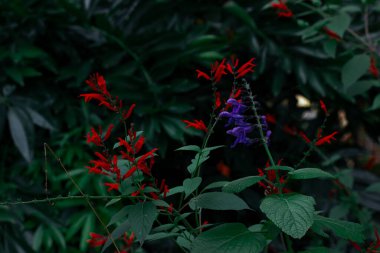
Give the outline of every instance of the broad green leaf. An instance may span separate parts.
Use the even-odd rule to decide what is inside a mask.
[[[380,193],[380,182],[376,182],[378,183],[374,183],[369,186],[365,189],[365,191],[372,192],[376,192]]]
[[[175,194],[184,192],[184,190],[183,186],[175,186],[177,187],[172,187],[174,188],[169,189],[169,191],[166,196],[167,196],[167,197]]]
[[[207,191],[205,190],[213,189],[217,188],[222,187],[227,183],[229,182],[227,181],[216,181],[218,182],[214,182],[206,186],[202,191]]]
[[[234,1],[229,1],[225,3],[223,7],[225,10],[233,15],[237,18],[243,21],[243,23],[253,30],[251,31],[257,31],[257,26],[252,17],[248,14],[246,10],[239,5]]]
[[[189,146],[184,146],[175,150],[176,151],[191,151],[200,152],[201,150],[202,149],[198,146],[194,145],[187,145]]]
[[[230,193],[220,192],[207,192],[209,193],[204,193],[197,196],[190,200],[189,205],[193,210],[200,208],[208,209],[213,210],[237,210],[250,209],[248,205],[239,197],[235,195]]]
[[[372,104],[367,110],[367,111],[376,110],[380,108],[380,94],[378,94],[374,99]]]
[[[198,188],[202,181],[202,178],[200,177],[196,177],[194,178],[189,178],[184,180],[183,183],[183,187],[185,194],[185,198],[186,198],[193,192]]]
[[[294,171],[294,168],[287,166],[271,166],[266,168],[265,167],[265,171],[272,170],[277,170],[290,171]]]
[[[339,14],[331,19],[329,24],[327,24],[327,28],[333,31],[339,35],[341,37],[343,37],[345,31],[348,29],[351,22],[351,18],[350,17],[347,13],[343,12],[340,12]]]
[[[109,226],[115,223],[120,221],[120,220],[124,218],[126,219],[128,215],[129,209],[130,211],[131,206],[125,206],[116,213],[113,215],[111,219],[107,225],[108,226]]]
[[[343,204],[342,202],[342,204],[338,204],[331,208],[329,214],[329,218],[335,219],[339,219],[344,218],[346,217],[349,211],[349,206],[347,204]]]
[[[364,54],[359,54],[361,55],[356,55],[347,62],[346,63],[342,68],[341,73],[341,78],[345,89],[346,89],[354,83],[368,71],[370,64],[370,58],[369,56]]]
[[[26,161],[31,162],[32,158],[32,153],[28,137],[28,135],[32,133],[28,133],[28,129],[26,124],[30,124],[27,117],[24,112],[17,108],[11,107],[10,107],[8,111],[8,119],[11,136],[13,140],[15,145],[25,159]]]
[[[318,168],[301,168],[303,169],[298,169],[294,171],[289,172],[288,174],[290,179],[302,180],[303,179],[309,179],[320,178],[325,179],[323,178],[329,179],[333,179],[336,177],[331,174]]]
[[[337,43],[335,40],[325,40],[323,44],[323,48],[325,52],[329,57],[334,58],[335,58],[336,53]]]
[[[289,235],[294,238],[300,239],[305,235],[308,229],[312,226],[314,219],[314,209],[315,201],[312,197],[299,194],[285,194],[281,195],[270,195],[264,198],[259,208],[266,214],[269,219],[285,233]]]
[[[223,186],[222,191],[225,192],[234,193],[238,193],[255,184],[259,182],[264,178],[260,176],[249,176],[247,177],[241,178],[228,183]]]
[[[191,245],[191,253],[196,253],[261,253],[266,243],[265,237],[259,233],[254,233],[248,230],[243,224],[239,223],[231,223],[227,224],[223,224],[219,226],[202,233],[195,239]]]
[[[366,92],[370,89],[374,87],[378,87],[380,86],[380,82],[376,80],[362,80],[364,81],[359,81],[355,83],[348,87],[347,92],[346,90],[347,95],[352,96],[361,95],[365,95]]]
[[[314,222],[312,228],[313,231],[323,236],[328,236],[324,231],[326,229],[331,230],[337,236],[347,240],[351,240],[359,243],[364,241],[363,228],[360,224],[355,223],[346,221],[338,220],[324,217],[319,215],[314,215]]]
[[[337,176],[340,182],[345,186],[350,189],[352,189],[354,181],[354,179],[353,174],[352,176],[353,170],[351,169],[346,169],[339,171],[337,174]]]
[[[177,236],[180,234],[178,233],[171,233],[163,232],[159,232],[157,233],[148,235],[146,238],[147,241],[158,240],[171,237]]]
[[[158,215],[158,211],[155,205],[151,202],[141,202],[135,205],[131,206],[130,205],[128,221],[130,225],[131,229],[135,234],[138,241],[142,244],[147,236],[151,230],[153,223],[156,219]]]

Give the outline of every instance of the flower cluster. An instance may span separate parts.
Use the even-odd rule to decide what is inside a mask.
[[[119,252],[122,253],[127,253],[131,248],[134,242],[135,238],[135,236],[133,232],[129,235],[127,233],[123,233],[122,237],[119,238],[120,242],[121,240],[123,244],[123,246]],[[108,237],[99,234],[93,233],[91,231],[90,236],[91,238],[87,240],[87,241],[91,247],[99,247],[103,245],[107,242],[108,238]]]
[[[279,3],[272,3],[271,5],[273,8],[278,10],[277,14],[279,18],[280,17],[288,17],[288,18],[293,16],[293,13],[283,1],[284,0],[279,0]]]

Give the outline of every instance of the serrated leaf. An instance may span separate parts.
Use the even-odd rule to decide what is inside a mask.
[[[314,218],[314,222],[312,228],[312,230],[319,234],[324,233],[323,231],[326,229],[333,231],[335,235],[344,239],[351,240],[359,243],[364,241],[363,228],[360,224],[355,223],[346,221],[338,220],[324,217],[319,215],[315,215]]]
[[[324,179],[324,178],[328,179],[332,179],[336,178],[336,177],[329,173],[320,169],[316,168],[301,168],[303,169],[298,169],[294,171],[289,172],[288,174],[290,179],[300,180],[307,179],[321,178]]]
[[[290,171],[294,171],[294,168],[287,166],[271,166],[266,168],[265,167],[265,171],[272,170],[277,170]]]
[[[158,215],[158,211],[155,205],[151,202],[141,202],[135,205],[130,206],[128,220],[132,230],[135,234],[138,241],[142,244],[152,228],[153,223],[156,219]]]
[[[250,209],[248,205],[239,197],[235,195],[230,193],[220,192],[207,192],[209,193],[204,193],[197,196],[190,200],[189,205],[193,210],[200,208],[208,209],[213,210],[237,210]]]
[[[222,191],[225,192],[234,193],[238,193],[255,184],[261,181],[264,177],[258,176],[250,176],[242,178],[241,178],[228,183],[223,186]]]
[[[214,182],[206,186],[202,191],[207,191],[205,190],[213,189],[217,188],[222,187],[227,183],[229,183],[229,181],[216,181],[218,182]]]
[[[198,146],[194,145],[187,145],[189,146],[184,146],[175,150],[176,151],[191,151],[200,152],[201,150],[202,149]]]
[[[347,90],[347,88],[357,81],[361,77],[365,74],[366,74],[370,66],[370,58],[369,56],[364,54],[359,54],[361,55],[356,55],[349,60],[342,68],[341,73],[341,78],[345,89]]]
[[[198,188],[202,181],[202,178],[200,177],[195,177],[193,178],[189,178],[184,180],[183,183],[183,187],[185,194],[185,198],[186,198],[193,192]]]
[[[374,183],[369,186],[365,189],[365,191],[372,192],[376,192],[380,193],[380,182],[376,182],[378,183]]]
[[[299,194],[285,194],[281,195],[270,195],[264,198],[259,208],[266,214],[269,219],[285,233],[289,235],[294,238],[300,239],[305,235],[308,229],[312,226],[314,219],[314,209],[315,201],[312,197]]]
[[[205,252],[210,253],[260,253],[263,249],[266,244],[265,238],[262,234],[258,233],[254,233],[248,230],[243,224],[239,223],[231,223],[229,224],[223,224],[219,226],[202,233],[195,239],[191,245],[191,253],[203,253]]]

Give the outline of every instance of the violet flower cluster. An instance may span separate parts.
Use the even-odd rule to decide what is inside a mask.
[[[252,138],[248,137],[248,134],[252,133],[255,128],[261,128],[266,134],[265,138],[267,143],[272,132],[268,129],[268,125],[265,116],[259,116],[260,126],[257,124],[253,124],[247,121],[252,118],[252,116],[248,116],[244,114],[249,108],[248,106],[237,100],[233,98],[227,99],[227,103],[233,107],[231,112],[226,111],[222,111],[219,115],[220,117],[228,119],[228,123],[224,126],[228,127],[232,127],[232,129],[227,130],[227,134],[237,137],[234,142],[231,146],[231,148],[235,148],[238,144],[242,144],[247,146],[251,145],[260,141],[260,138]]]

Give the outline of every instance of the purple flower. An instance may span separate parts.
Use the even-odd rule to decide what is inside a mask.
[[[236,137],[236,138],[234,142],[231,146],[231,148],[237,147],[235,146],[240,143],[246,145],[250,145],[254,143],[255,141],[247,137],[247,133],[248,133],[252,132],[253,128],[252,126],[237,126],[239,127],[235,127],[232,129],[227,131],[227,134],[229,134]]]

